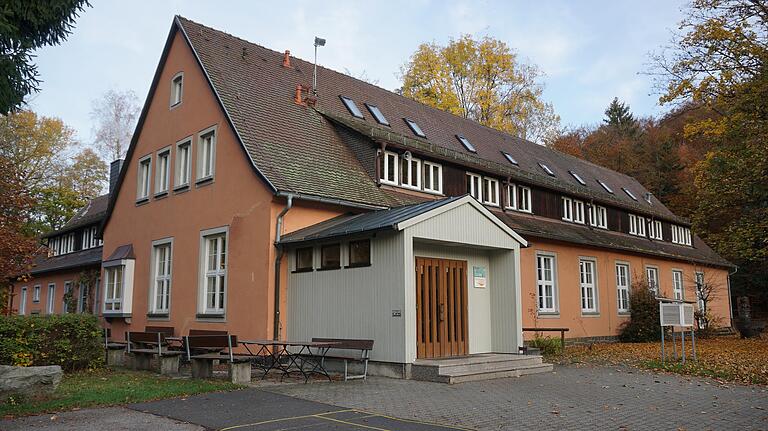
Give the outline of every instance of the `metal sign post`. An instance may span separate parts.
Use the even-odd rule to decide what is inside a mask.
[[[662,364],[664,364],[666,359],[665,344],[665,327],[671,327],[672,336],[674,359],[678,361],[677,348],[677,343],[674,328],[681,327],[681,353],[682,363],[686,364],[686,357],[685,338],[686,328],[690,328],[691,334],[691,343],[693,351],[692,358],[696,360],[694,324],[694,308],[693,303],[675,299],[661,298],[657,298],[659,303],[661,334],[661,356]]]

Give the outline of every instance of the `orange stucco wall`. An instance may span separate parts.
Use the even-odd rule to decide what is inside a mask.
[[[619,262],[629,264],[632,281],[645,279],[645,266],[658,267],[661,295],[670,299],[673,295],[672,269],[683,271],[684,299],[695,300],[695,271],[704,272],[706,281],[718,285],[718,293],[709,306],[711,312],[721,318],[720,326],[730,326],[730,302],[727,283],[727,270],[708,268],[684,262],[665,260],[607,250],[582,247],[564,243],[538,241],[533,238],[521,253],[521,274],[523,310],[523,324],[527,327],[566,327],[570,329],[566,336],[572,338],[616,335],[621,324],[628,320],[628,315],[618,313],[615,265]],[[556,269],[556,286],[559,313],[552,315],[540,315],[536,311],[537,279],[536,272],[536,256],[539,251],[555,255]],[[596,263],[598,310],[596,315],[581,315],[581,293],[579,281],[579,261],[582,257],[594,259]],[[526,339],[534,335],[526,332]]]
[[[61,271],[42,274],[36,277],[32,277],[22,283],[21,281],[13,283],[13,301],[11,308],[14,313],[19,313],[21,306],[22,293],[22,288],[27,287],[27,297],[25,315],[36,314],[44,315],[49,314],[47,306],[49,297],[49,287],[50,283],[55,285],[54,293],[53,314],[61,314],[65,310],[63,305],[65,290],[65,283],[71,282],[75,300],[77,300],[78,290],[77,281],[81,275],[82,269]],[[40,286],[40,297],[38,302],[33,302],[34,286]]]

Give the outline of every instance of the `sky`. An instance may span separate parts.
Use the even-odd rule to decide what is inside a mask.
[[[41,91],[29,98],[30,108],[44,115],[58,117],[76,130],[78,139],[85,145],[93,141],[91,113],[94,101],[109,89],[134,91],[142,104],[146,96],[174,15],[179,15],[278,51],[291,50],[293,55],[310,61],[313,56],[313,40],[316,35],[327,39],[327,44],[318,51],[318,63],[339,71],[361,76],[387,89],[398,89],[400,68],[421,43],[433,41],[442,44],[463,34],[499,38],[516,51],[521,61],[537,65],[543,71],[544,99],[552,103],[564,126],[573,127],[600,123],[607,104],[615,97],[629,104],[637,117],[658,114],[666,109],[658,105],[652,77],[647,75],[650,53],[659,51],[671,39],[671,32],[682,17],[684,3],[670,0],[647,0],[640,3],[627,0],[603,1],[472,1],[450,0],[368,1],[230,1],[96,0],[80,17],[72,34],[63,44],[38,50],[36,60],[42,82]]]

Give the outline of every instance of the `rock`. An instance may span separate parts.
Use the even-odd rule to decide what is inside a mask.
[[[63,373],[61,367],[57,365],[53,366],[42,366],[24,367],[0,365],[0,400],[15,394],[21,394],[29,396],[36,396],[53,393],[60,383]]]

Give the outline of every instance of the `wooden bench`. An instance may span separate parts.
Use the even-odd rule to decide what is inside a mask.
[[[366,339],[348,339],[326,338],[313,338],[312,342],[322,342],[337,343],[330,349],[334,354],[326,355],[322,358],[324,368],[325,358],[343,360],[344,364],[344,380],[361,379],[365,380],[367,377],[368,363],[370,356],[370,352],[373,348],[374,340]],[[348,365],[349,361],[356,361],[363,364],[363,373],[359,375],[348,375]],[[345,355],[346,352],[352,352],[348,355]]]
[[[165,333],[161,332],[134,332],[128,331],[126,335],[127,346],[126,351],[131,359],[131,367],[134,369],[152,370],[151,360],[157,356],[159,372],[163,375],[173,375],[178,374],[179,368],[179,362],[182,351],[169,349]]]
[[[190,335],[184,337],[183,345],[190,360],[193,378],[212,378],[214,361],[225,362],[229,365],[228,375],[231,382],[238,384],[251,383],[251,355],[234,354],[233,348],[238,346],[237,335],[222,334],[224,335]],[[205,353],[192,354],[194,351],[209,351]]]
[[[560,332],[561,346],[561,353],[564,353],[565,349],[565,332],[569,332],[569,328],[534,328],[524,327],[521,331],[528,332]],[[523,347],[523,353],[527,352],[527,347]]]
[[[106,359],[106,364],[109,366],[125,366],[125,353],[127,346],[127,342],[123,341],[115,341],[111,339],[111,328],[104,328],[104,343]]]

